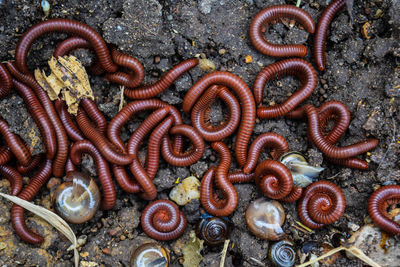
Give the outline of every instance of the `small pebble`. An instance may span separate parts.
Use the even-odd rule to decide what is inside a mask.
[[[200,56],[200,58],[205,59],[206,58],[206,54],[205,53],[201,53]]]
[[[156,71],[152,71],[151,74],[151,76],[155,77],[159,77],[161,75]]]
[[[111,253],[110,249],[109,248],[106,248],[102,249],[102,252],[105,254],[110,255]]]
[[[212,155],[209,157],[210,161],[215,162],[216,158],[214,155]]]
[[[121,241],[125,240],[127,238],[123,235],[121,235],[120,238]]]
[[[160,56],[155,56],[154,59],[154,64],[158,64],[161,60]]]
[[[220,55],[224,55],[226,52],[226,50],[225,49],[221,49],[218,51]]]

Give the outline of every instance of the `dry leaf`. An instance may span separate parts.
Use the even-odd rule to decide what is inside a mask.
[[[196,232],[192,231],[189,233],[190,239],[185,245],[182,249],[182,250],[184,257],[184,264],[183,262],[184,267],[189,267],[198,266],[202,259],[203,258],[200,253],[203,248],[203,243],[204,241],[197,238],[195,233]]]

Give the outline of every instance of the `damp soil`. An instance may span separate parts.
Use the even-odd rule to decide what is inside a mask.
[[[375,0],[371,1],[355,1],[351,21],[348,11],[342,10],[335,18],[330,29],[327,42],[327,69],[318,73],[319,80],[316,90],[306,102],[318,106],[329,100],[338,100],[347,104],[353,117],[349,128],[339,145],[347,145],[373,136],[380,140],[379,146],[364,157],[371,163],[368,172],[335,166],[323,160],[322,154],[307,143],[305,122],[282,119],[256,121],[253,137],[265,132],[275,132],[285,137],[292,150],[300,151],[314,164],[325,168],[319,178],[333,182],[341,187],[346,197],[347,203],[345,215],[338,221],[317,231],[305,233],[293,227],[298,219],[295,204],[283,204],[286,212],[285,231],[294,242],[298,254],[297,261],[309,257],[304,253],[312,246],[316,255],[320,254],[321,242],[333,244],[332,233],[351,234],[365,223],[367,199],[377,185],[400,184],[400,44],[400,5],[398,1]],[[251,87],[258,72],[265,66],[279,60],[261,54],[254,49],[249,39],[248,28],[252,17],[264,7],[283,3],[292,4],[296,1],[270,0],[246,0],[238,1],[220,0],[181,1],[173,0],[92,0],[84,1],[70,0],[66,1],[51,1],[50,18],[70,18],[86,23],[99,32],[108,43],[114,44],[121,50],[138,58],[146,69],[146,83],[156,81],[163,73],[182,60],[196,56],[214,61],[217,69],[229,71],[239,76]],[[89,223],[71,226],[79,239],[87,239],[79,249],[83,266],[127,266],[131,252],[139,245],[148,240],[139,223],[141,212],[148,203],[135,195],[127,194],[117,187],[117,205],[110,211],[99,211]],[[42,220],[28,213],[27,224],[46,237],[43,245],[35,246],[24,243],[14,234],[10,219],[11,204],[0,198],[0,266],[24,266],[72,266],[73,251],[67,251],[70,243]],[[231,244],[228,249],[225,266],[270,266],[267,256],[269,242],[257,238],[250,233],[246,225],[244,213],[249,202],[263,195],[252,183],[235,185],[239,195],[239,203],[236,210],[229,218],[233,229],[230,235]],[[39,1],[0,0],[0,61],[12,60],[18,40],[29,27],[45,19]],[[26,110],[20,97],[13,93],[0,101],[0,113],[37,154],[42,151],[39,132]],[[209,167],[218,163],[218,156],[208,144],[203,158],[188,168],[171,167],[162,161],[155,182],[159,193],[157,198],[166,198],[176,179],[194,175],[200,178]],[[90,81],[95,94],[96,102],[109,120],[117,113],[120,100],[120,88],[92,75]],[[188,227],[183,236],[176,241],[161,243],[171,250],[171,266],[181,266],[183,246],[200,217],[201,209],[200,202],[196,200],[182,208],[188,218]],[[274,43],[300,43],[312,48],[312,37],[303,29],[279,22],[270,26],[266,37]],[[66,38],[67,34],[49,34],[34,43],[27,62],[31,70],[38,67],[44,68],[57,43]],[[159,96],[162,100],[174,105],[180,110],[185,93],[205,72],[196,67],[178,80],[174,85]],[[271,83],[265,88],[264,103],[279,103],[298,88],[298,80],[288,77]],[[206,247],[202,250],[203,259],[200,266],[219,266],[221,247]],[[301,5],[316,21],[329,0],[303,0]],[[44,187],[33,202],[52,209],[49,190]],[[362,262],[342,256],[335,262],[337,266],[361,266]],[[217,103],[212,110],[212,120],[216,122],[224,117],[224,107]],[[123,136],[126,140],[143,118],[138,117],[125,128]],[[89,65],[94,56],[82,50],[74,52],[83,63]],[[95,174],[92,160],[88,158],[84,163],[84,171]],[[8,181],[1,180],[0,192],[8,192]],[[371,24],[366,34],[361,31],[366,23]],[[190,119],[186,114],[183,121],[190,124]],[[233,140],[229,139],[225,142],[232,147]],[[313,61],[309,51],[306,60]],[[246,64],[245,57],[253,59]],[[238,165],[233,162],[232,170]]]

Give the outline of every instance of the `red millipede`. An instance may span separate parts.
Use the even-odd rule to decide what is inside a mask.
[[[321,132],[317,109],[311,105],[307,104],[304,107],[308,120],[308,129],[310,133],[313,142],[324,154],[330,158],[337,159],[343,159],[352,157],[368,151],[376,147],[379,141],[376,139],[370,139],[351,145],[344,147],[337,147],[331,144],[325,140]]]
[[[144,231],[148,236],[157,240],[166,241],[174,239],[182,235],[186,227],[186,219],[185,215],[181,212],[176,204],[169,200],[157,200],[149,204],[148,204],[142,213],[141,220],[141,224]]]
[[[23,99],[26,107],[34,120],[39,129],[43,142],[44,148],[46,152],[46,157],[49,159],[53,159],[56,154],[57,150],[57,142],[55,133],[54,128],[51,123],[45,111],[37,98],[30,88],[19,82],[13,79],[14,88],[17,92]]]
[[[254,179],[254,173],[248,174],[246,174],[241,171],[235,171],[233,172],[228,174],[228,178],[229,180],[232,184],[237,183],[249,183],[253,181]]]
[[[106,75],[106,79],[110,81],[129,88],[132,87],[136,87],[140,85],[143,81],[145,75],[145,71],[142,65],[138,60],[131,56],[120,52],[117,49],[113,48],[111,53],[113,61],[120,66],[127,68],[130,71],[127,73],[122,72],[108,73]],[[131,89],[124,88],[124,93],[126,89],[129,91],[133,89]]]
[[[80,106],[84,109],[86,113],[92,121],[96,126],[99,132],[104,135],[106,133],[107,127],[107,121],[106,119],[93,100],[88,98],[82,98],[80,102]]]
[[[302,222],[311,229],[317,229],[322,227],[327,224],[330,224],[338,220],[343,214],[345,210],[346,202],[345,197],[341,189],[336,185],[327,181],[317,181],[308,186],[304,191],[302,197],[298,202],[297,208],[298,210],[298,214]]]
[[[154,184],[151,181],[152,177],[150,177],[146,171],[141,166],[135,169],[130,169],[135,178],[133,179],[128,176],[125,170],[122,166],[113,165],[113,171],[117,182],[124,191],[131,193],[136,193],[141,190],[140,185],[147,194],[147,198],[154,197],[156,193]],[[140,124],[140,125],[131,136],[128,143],[128,149],[124,148],[126,152],[132,155],[136,155],[138,154],[139,150],[139,145],[143,142],[145,137],[149,135],[150,131],[168,115],[171,106],[167,106],[158,109],[148,116],[144,122]],[[156,154],[150,159],[158,162],[159,158],[159,154]],[[153,173],[157,173],[157,169],[149,172]],[[151,166],[155,166],[157,164],[150,163]],[[149,156],[148,157],[147,164],[149,164]],[[134,160],[138,160],[135,156]],[[158,158],[154,157],[154,156],[158,156]]]
[[[263,35],[262,29],[267,23],[280,18],[290,18],[298,22],[310,33],[314,33],[315,29],[315,25],[311,16],[304,10],[295,6],[289,5],[278,5],[269,7],[262,10],[252,19],[249,30],[250,39],[255,48],[260,52],[267,55],[275,57],[304,57],[307,53],[307,48],[303,45],[292,44],[288,45],[272,44],[266,41]]]
[[[26,174],[32,171],[37,168],[42,161],[43,159],[43,154],[36,154],[38,155],[33,155],[29,163],[25,166],[21,164],[17,164],[16,168],[19,173],[22,174]]]
[[[99,181],[103,189],[102,194],[101,209],[106,210],[112,209],[116,202],[116,192],[114,184],[112,178],[108,163],[103,157],[99,151],[93,144],[86,140],[76,142],[71,148],[70,159],[74,165],[79,165],[83,154],[88,154],[92,157],[95,162],[96,167]]]
[[[294,185],[291,191],[287,196],[280,199],[279,199],[280,201],[289,202],[294,202],[298,200],[302,196],[303,190],[301,187]]]
[[[110,162],[114,164],[121,165],[127,165],[132,162],[133,156],[121,152],[117,150],[113,144],[102,134],[99,131],[92,123],[87,116],[86,112],[82,108],[78,108],[77,121],[80,129],[84,134],[98,149],[103,156]]]
[[[20,198],[27,201],[32,201],[42,187],[47,181],[51,177],[52,171],[52,161],[46,158],[42,163],[37,173],[33,175],[29,183],[21,192],[18,196]],[[33,244],[39,244],[43,242],[44,238],[40,235],[30,230],[26,224],[24,217],[24,208],[15,204],[13,204],[11,212],[11,217],[12,223],[16,233],[20,238],[26,242]]]
[[[9,146],[7,145],[2,145],[4,146],[0,146],[0,165],[4,165],[8,163],[12,158],[13,155],[11,151]]]
[[[217,168],[211,167],[202,178],[200,189],[200,200],[204,209],[209,213],[216,216],[228,216],[236,209],[238,202],[238,195],[236,190],[228,178],[228,172],[231,161],[231,157],[229,149],[223,142],[213,142],[211,146],[220,156],[220,161]],[[216,185],[221,191],[223,194],[223,199],[218,199],[213,188],[214,179]]]
[[[67,135],[58,115],[52,102],[49,98],[47,94],[43,89],[36,81],[34,77],[30,74],[24,74],[17,70],[17,68],[13,65],[17,63],[8,62],[7,66],[10,72],[15,79],[26,85],[33,90],[35,94],[39,100],[43,108],[48,115],[49,120],[54,128],[54,132],[56,137],[57,145],[57,150],[55,158],[53,164],[53,175],[57,177],[63,176],[64,172],[65,163],[67,159],[68,155],[68,150],[69,144]]]
[[[192,124],[205,140],[210,142],[219,141],[229,136],[234,133],[239,124],[240,120],[240,107],[239,103],[236,98],[232,95],[226,87],[220,87],[215,85],[207,89],[195,105],[192,110],[191,117]],[[228,108],[229,119],[219,126],[215,127],[211,125],[207,125],[205,121],[210,119],[209,116],[204,114],[206,109],[210,108],[212,103],[216,100],[217,97],[221,99],[225,104]]]
[[[400,204],[400,185],[388,185],[382,187],[374,192],[370,197],[368,201],[368,212],[374,223],[379,227],[389,234],[394,235],[400,236],[400,224],[395,222],[394,220],[390,218],[387,210],[389,206],[394,205]]]
[[[247,146],[255,124],[256,108],[253,96],[249,88],[244,81],[232,73],[220,71],[216,71],[202,77],[200,80],[195,83],[185,96],[182,109],[185,113],[189,113],[198,99],[203,93],[203,92],[212,85],[222,85],[233,90],[239,98],[242,106],[241,114],[242,114],[241,122],[239,128],[236,139],[235,148],[235,155],[240,166],[244,166],[247,160]]]
[[[29,149],[19,136],[15,134],[10,131],[10,128],[7,122],[1,118],[0,119],[0,134],[4,137],[5,141],[10,149],[12,153],[22,165],[26,165],[29,164],[31,158],[31,154]]]
[[[55,101],[55,107],[58,114],[68,136],[71,139],[75,142],[80,141],[85,139],[85,137],[76,124],[71,115],[68,111],[67,107],[64,101],[59,99]]]
[[[66,173],[74,171],[77,171],[77,168],[75,164],[74,165],[70,157],[68,157],[66,164],[66,165],[65,169]]]
[[[30,48],[35,40],[39,37],[47,33],[53,32],[70,33],[81,37],[89,41],[95,52],[100,63],[105,70],[112,73],[118,70],[118,66],[112,60],[111,55],[106,44],[100,35],[92,28],[80,22],[67,19],[51,19],[37,24],[28,29],[19,41],[15,53],[16,64],[19,70],[26,74],[30,73],[27,67],[27,56]]]
[[[281,163],[277,161],[268,159],[258,164],[254,172],[255,174],[254,178],[256,184],[266,196],[272,199],[280,199],[288,196],[291,192],[293,188],[293,179],[291,173],[286,166]]]
[[[254,93],[256,104],[260,106],[257,109],[257,115],[259,118],[268,119],[280,117],[285,115],[294,109],[312,94],[317,84],[317,77],[316,72],[311,64],[302,59],[292,58],[279,61],[269,65],[262,69],[257,76],[254,83]],[[287,75],[294,76],[300,80],[301,86],[296,92],[284,101],[283,103],[268,107],[262,107],[262,101],[264,88],[267,82],[273,79],[276,79]]]
[[[251,144],[249,149],[247,162],[243,168],[243,172],[246,174],[252,173],[255,168],[259,159],[261,153],[263,149],[269,148],[271,149],[270,154],[273,160],[277,160],[282,154],[289,151],[289,146],[287,142],[281,135],[274,133],[263,133],[256,138]]]
[[[134,101],[129,103],[121,110],[117,113],[111,121],[108,126],[107,133],[108,139],[118,148],[122,151],[126,150],[124,143],[120,137],[120,133],[122,128],[137,112],[149,110],[154,110],[169,106],[169,112],[174,118],[176,125],[182,124],[182,119],[180,114],[177,109],[163,101],[156,99],[149,99],[145,100]],[[175,150],[181,150],[182,144],[181,137],[177,136],[174,141],[175,141],[174,146]]]
[[[327,35],[330,24],[334,17],[337,12],[345,6],[345,0],[333,0],[323,12],[318,22],[316,32],[314,38],[313,48],[314,58],[317,68],[321,71],[325,70],[326,61],[326,57],[325,52]]]
[[[12,167],[8,165],[0,165],[0,175],[7,179],[10,183],[11,187],[10,192],[11,195],[18,195],[18,193],[22,190],[23,184],[23,180],[22,176],[17,170]]]
[[[186,72],[193,68],[198,64],[199,60],[194,58],[192,59],[188,59],[182,62],[175,66],[170,70],[159,80],[156,83],[136,88],[125,88],[124,95],[129,98],[136,99],[144,99],[151,98],[159,94],[171,86],[173,82]]]
[[[169,133],[173,135],[186,136],[190,140],[193,145],[192,148],[184,152],[175,150],[171,141],[167,135],[163,137],[161,149],[162,155],[165,161],[172,165],[182,167],[188,166],[193,164],[199,160],[202,156],[204,152],[205,148],[204,140],[203,139],[196,129],[188,125],[181,124],[183,125],[175,125],[170,129]]]
[[[1,99],[7,95],[11,91],[12,85],[12,78],[6,67],[0,61],[0,99]]]

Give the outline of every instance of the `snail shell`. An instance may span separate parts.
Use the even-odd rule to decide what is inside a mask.
[[[169,251],[160,245],[156,243],[147,243],[138,247],[132,254],[130,260],[130,267],[142,267],[146,266],[159,267],[166,267],[170,266]]]
[[[270,248],[268,256],[270,261],[275,265],[273,266],[285,267],[289,267],[294,266],[296,258],[296,254],[294,249],[293,248],[293,243],[287,240],[283,240],[273,244]]]
[[[71,223],[77,224],[87,222],[94,216],[98,209],[100,204],[100,192],[98,187],[94,180],[89,176],[80,172],[74,171],[72,172],[68,172],[65,177],[65,182],[58,186],[55,191],[53,197],[55,210],[62,218]]]
[[[228,236],[230,231],[230,227],[227,221],[223,219],[216,217],[206,218],[201,219],[197,225],[196,229],[196,233],[198,237],[206,242],[206,244],[213,246],[223,243]]]

